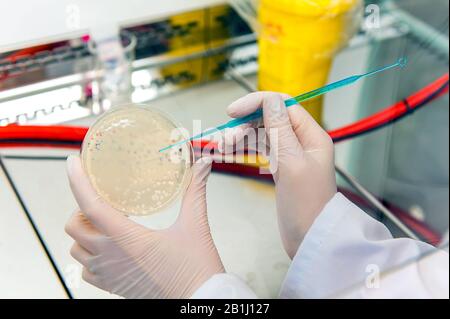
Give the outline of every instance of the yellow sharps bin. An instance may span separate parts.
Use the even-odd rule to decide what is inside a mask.
[[[339,49],[345,46],[358,27],[362,4],[361,0],[260,0],[258,15],[260,25],[259,48],[259,90],[282,92],[295,96],[317,88],[326,84],[333,57]],[[319,98],[301,104],[321,123],[322,105],[323,99]]]

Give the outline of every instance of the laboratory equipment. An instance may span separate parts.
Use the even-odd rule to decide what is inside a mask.
[[[285,102],[286,107],[289,107],[298,103],[310,100],[333,90],[353,84],[359,80],[379,73],[397,67],[403,68],[407,63],[407,57],[402,57],[397,62],[371,71],[363,74],[351,76],[317,89],[287,100]],[[164,147],[159,151],[162,152],[171,148],[193,140],[201,138],[224,130],[228,128],[232,128],[257,119],[262,117],[263,113],[262,109],[259,110],[244,117],[232,120],[224,124],[208,130],[183,141]]]
[[[111,32],[100,32],[94,33],[93,38],[88,43],[89,52],[96,58],[96,69],[101,74],[100,85],[100,92],[101,98],[107,100],[106,104],[113,105],[118,105],[131,102],[131,97],[132,87],[131,83],[132,63],[135,59],[135,50],[137,43],[137,38],[131,32],[123,31],[119,37],[115,31]]]
[[[132,0],[125,5],[121,1],[99,0],[95,1],[75,0],[66,0],[55,2],[43,2],[29,10],[23,10],[31,4],[26,0],[19,0],[8,3],[1,1],[0,6],[0,12],[9,12],[2,17],[2,26],[9,26],[0,30],[0,51],[14,49],[39,44],[43,41],[58,41],[87,34],[98,27],[127,27],[131,25],[137,25],[157,19],[195,10],[216,6],[222,4],[223,0],[199,0],[195,1],[175,0],[159,2],[142,0]]]
[[[163,113],[155,109],[140,105],[130,104],[105,113],[89,130],[84,140],[82,148],[82,158],[83,166],[94,188],[103,199],[113,207],[127,215],[147,215],[162,210],[175,200],[186,188],[191,176],[192,152],[189,144],[184,145],[167,154],[162,154],[157,151],[169,142],[174,142],[183,137],[182,132],[177,129],[177,125]]]

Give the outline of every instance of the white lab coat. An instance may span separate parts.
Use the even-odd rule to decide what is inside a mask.
[[[409,239],[394,239],[386,227],[366,214],[341,194],[337,195],[329,202],[316,220],[306,236],[292,262],[280,291],[280,298],[449,298],[449,256],[447,251],[437,249],[427,244]],[[193,298],[256,298],[254,292],[237,276],[230,274],[220,274],[212,277],[194,293]]]

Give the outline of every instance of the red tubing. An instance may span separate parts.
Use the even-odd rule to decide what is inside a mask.
[[[87,132],[88,128],[86,127],[56,125],[48,126],[31,126],[11,125],[0,128],[0,144],[2,140],[18,140],[22,139],[27,140],[50,140],[65,141],[82,142]]]
[[[447,73],[429,85],[402,101],[398,102],[392,106],[385,109],[368,117],[353,124],[348,125],[341,128],[330,131],[329,133],[335,142],[338,142],[356,135],[359,135],[390,123],[410,113],[423,105],[421,104],[426,101],[437,92],[438,92],[434,98],[440,97],[448,92],[448,88],[449,74]]]

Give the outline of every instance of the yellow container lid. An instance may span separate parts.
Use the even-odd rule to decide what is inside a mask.
[[[361,0],[260,0],[262,5],[265,6],[270,7],[276,10],[283,11],[287,13],[292,14],[308,16],[332,16],[341,14],[347,12],[352,9],[357,5],[361,4]]]

